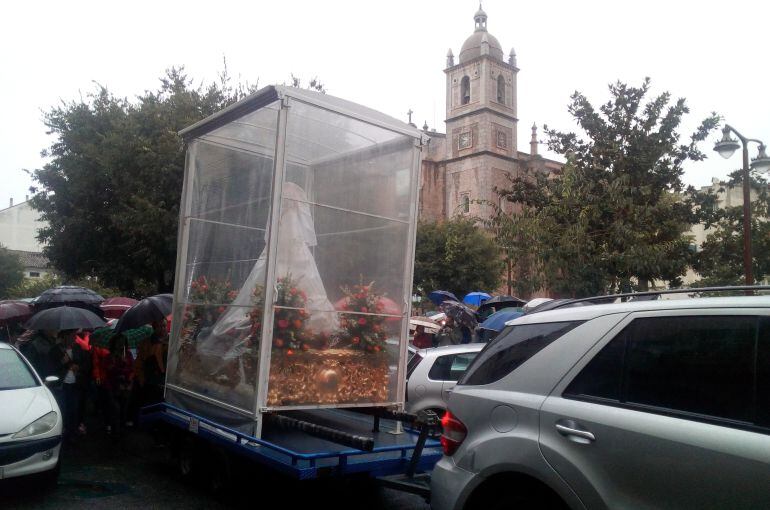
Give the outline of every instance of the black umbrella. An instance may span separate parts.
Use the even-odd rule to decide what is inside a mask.
[[[475,312],[465,305],[457,301],[445,300],[439,306],[440,309],[449,316],[453,318],[456,322],[469,328],[473,331],[478,324]]]
[[[94,313],[82,308],[66,306],[60,306],[38,312],[26,323],[24,327],[31,330],[49,330],[56,331],[82,329],[93,329],[105,326],[105,322]]]
[[[156,322],[165,321],[167,316],[171,313],[172,309],[173,297],[171,294],[160,294],[143,299],[124,313],[115,327],[115,334]]]
[[[495,296],[481,304],[476,312],[481,316],[485,316],[487,311],[492,308],[499,311],[505,308],[514,307],[521,307],[527,302],[517,297],[506,295],[501,296]]]
[[[68,306],[84,308],[91,311],[101,317],[103,317],[103,311],[99,308],[99,304],[104,301],[103,297],[97,293],[85,287],[64,285],[46,290],[35,299],[32,303],[35,312],[60,306]]]

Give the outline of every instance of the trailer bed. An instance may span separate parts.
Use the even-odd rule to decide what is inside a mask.
[[[372,452],[351,448],[295,430],[289,430],[264,424],[262,439],[258,439],[167,403],[161,403],[142,409],[142,423],[162,422],[173,427],[181,429],[291,477],[302,480],[331,476],[343,476],[357,474],[364,474],[374,477],[387,477],[406,473],[419,436],[416,431],[406,428],[398,434],[396,421],[383,419],[379,420],[379,431],[373,431],[373,417],[339,409],[326,409],[286,413],[286,415],[357,435],[372,437],[374,441]],[[429,472],[442,455],[440,442],[428,438],[416,464],[416,473]]]

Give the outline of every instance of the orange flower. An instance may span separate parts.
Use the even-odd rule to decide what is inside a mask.
[[[302,327],[303,323],[301,320],[297,319],[293,321],[294,328],[297,329],[303,328]]]
[[[284,340],[280,338],[276,338],[274,341],[274,343],[275,347],[279,348],[283,347],[284,343]]]
[[[286,354],[286,355],[290,356],[294,354],[294,351],[291,349],[287,349]]]

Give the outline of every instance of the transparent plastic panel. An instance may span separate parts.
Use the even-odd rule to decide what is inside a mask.
[[[274,308],[275,318],[268,387],[267,404],[269,408],[328,406],[359,406],[363,405],[397,403],[398,367],[402,318],[374,313],[336,312],[313,312],[298,306],[302,300],[284,300],[282,292],[290,293],[293,287],[280,282],[279,287],[279,303],[287,303]],[[360,304],[372,301],[369,307],[376,309],[374,294],[357,289],[358,296],[351,299],[350,308],[369,308]],[[313,330],[309,325],[311,321],[323,323],[336,323],[341,326],[331,333]]]
[[[190,198],[190,215],[185,222],[184,267],[178,268],[178,276],[183,282],[176,296],[174,315],[176,336],[170,344],[168,382],[180,388],[250,413],[255,410],[257,367],[263,310],[266,264],[267,224],[269,220],[274,163],[277,111],[273,104],[213,131],[190,144],[187,175]]]
[[[306,192],[308,201],[356,212],[361,212],[409,222],[411,169],[413,162],[414,139],[373,125],[299,102],[293,102],[289,112],[287,128],[287,181],[300,185]],[[291,170],[292,165],[309,169],[302,179],[296,179]]]

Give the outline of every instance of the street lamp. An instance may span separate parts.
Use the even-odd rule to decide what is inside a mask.
[[[726,124],[723,130],[723,138],[715,144],[714,150],[726,159],[732,156],[737,149],[743,146],[743,216],[745,285],[753,285],[753,274],[751,250],[751,220],[750,197],[750,183],[749,166],[753,169],[760,172],[770,170],[770,159],[766,153],[766,147],[760,140],[746,138],[731,126]],[[758,156],[751,161],[751,165],[749,165],[748,146],[749,141],[759,144]],[[741,144],[730,136],[731,132],[735,134],[741,142]]]

